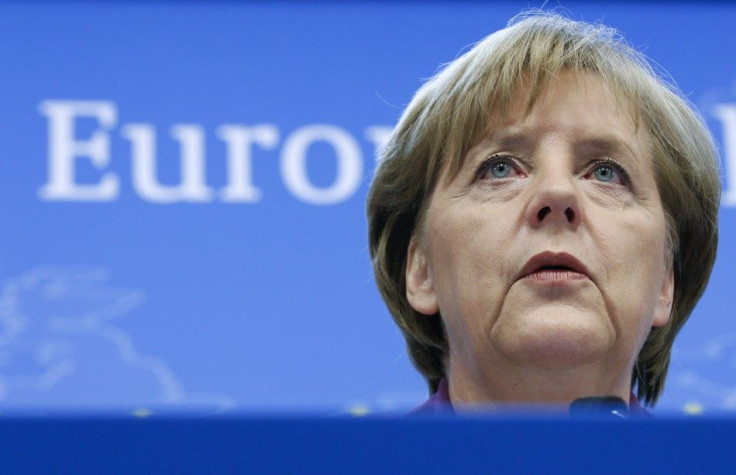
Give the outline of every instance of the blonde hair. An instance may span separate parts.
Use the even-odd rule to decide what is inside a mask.
[[[456,176],[470,147],[477,142],[494,117],[506,118],[515,92],[522,83],[529,88],[528,113],[550,80],[563,71],[583,72],[594,75],[610,86],[622,104],[629,106],[638,127],[643,126],[649,134],[657,184],[666,217],[667,238],[675,277],[674,299],[669,324],[651,331],[637,359],[632,375],[632,387],[647,404],[653,405],[662,392],[675,336],[688,318],[706,286],[715,258],[717,243],[717,214],[720,197],[720,185],[715,145],[701,118],[675,88],[654,71],[644,56],[630,47],[609,27],[570,20],[555,13],[535,11],[514,18],[507,28],[489,36],[443,69],[418,90],[390,137],[371,185],[367,203],[370,249],[377,285],[393,317],[405,337],[411,358],[434,392],[444,373],[444,361],[449,350],[441,315],[427,316],[416,313],[407,301],[405,278],[407,251],[412,237],[421,227],[421,221],[442,169],[446,166],[448,180]]]

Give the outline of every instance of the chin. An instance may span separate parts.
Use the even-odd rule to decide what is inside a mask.
[[[493,344],[507,358],[518,363],[545,369],[569,369],[594,363],[605,358],[613,348],[615,340],[613,328],[600,318],[593,318],[588,314],[577,315],[573,312],[569,312],[564,315],[553,318],[528,313],[525,321],[506,326],[500,320],[492,332]]]

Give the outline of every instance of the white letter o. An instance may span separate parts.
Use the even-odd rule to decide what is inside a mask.
[[[320,205],[334,204],[347,200],[356,190],[360,184],[363,172],[363,164],[361,152],[357,143],[349,133],[338,127],[325,124],[315,124],[299,128],[286,139],[281,154],[280,167],[283,180],[285,185],[295,196],[308,203]],[[310,145],[318,141],[328,142],[336,152],[337,168],[336,178],[333,184],[326,188],[316,187],[308,178],[306,163],[307,151]]]

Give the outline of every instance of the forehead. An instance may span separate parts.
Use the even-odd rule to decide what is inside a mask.
[[[498,116],[501,122],[519,122],[529,118],[535,112],[545,114],[558,109],[563,101],[563,105],[583,105],[587,107],[585,117],[571,117],[571,119],[614,120],[632,126],[632,130],[637,131],[638,113],[632,101],[603,79],[596,75],[580,72],[562,71],[555,77],[543,84],[535,87],[523,84],[514,91],[512,105],[505,117]],[[498,119],[490,121],[498,123]]]
[[[470,149],[454,157],[445,157],[442,168],[446,182],[455,178],[473,150],[489,141],[508,147],[521,146],[534,140],[534,134],[557,127],[580,132],[578,139],[582,145],[598,149],[627,148],[637,156],[647,151],[632,149],[648,148],[648,134],[640,125],[640,113],[634,101],[613,85],[594,74],[582,72],[563,71],[543,84],[530,85],[528,81],[523,81],[515,88],[508,101],[509,107],[505,110],[487,110],[485,115],[486,123],[473,140]]]

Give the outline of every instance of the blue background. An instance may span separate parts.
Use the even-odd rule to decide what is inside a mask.
[[[366,134],[370,127],[390,128],[423,80],[482,37],[501,28],[529,2],[275,2],[28,2],[0,4],[0,105],[0,280],[0,410],[6,412],[107,411],[141,414],[175,411],[198,413],[271,410],[348,412],[405,410],[426,398],[425,384],[408,360],[402,339],[375,290],[367,247],[364,202],[375,160],[375,145]],[[711,113],[716,104],[736,106],[736,5],[732,3],[566,2],[562,4],[574,19],[605,21],[668,71],[703,113],[721,145],[726,141],[722,125]],[[732,207],[723,202],[719,256],[709,289],[677,342],[667,389],[657,411],[717,412],[736,409],[736,328],[731,319],[736,216]],[[82,101],[112,102],[118,120],[109,131],[109,166],[97,171],[84,156],[77,161],[77,182],[96,183],[104,172],[115,172],[121,185],[117,198],[106,202],[43,200],[38,192],[49,180],[49,118],[38,110],[43,101]],[[313,124],[328,124],[346,131],[360,148],[363,180],[344,200],[324,206],[306,202],[290,191],[279,172],[283,146],[294,133]],[[179,148],[169,129],[178,124],[196,124],[204,130],[207,183],[216,191],[212,202],[156,204],[139,197],[131,182],[131,145],[120,129],[131,123],[148,123],[156,130],[158,171],[162,184],[178,182]],[[253,182],[263,194],[255,203],[224,203],[216,193],[226,184],[226,146],[216,133],[222,124],[274,125],[280,134],[275,149],[253,149]],[[337,178],[335,151],[323,141],[307,149],[308,177],[315,187],[329,188]],[[82,141],[100,127],[94,120],[80,118],[75,135]],[[724,155],[724,172],[736,158]]]

